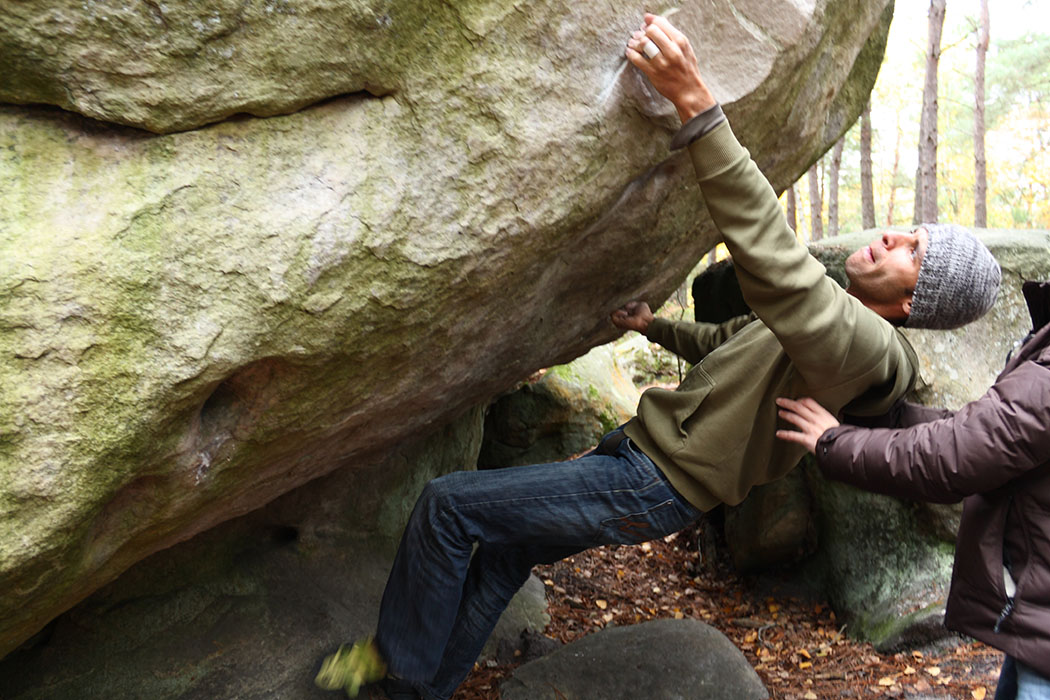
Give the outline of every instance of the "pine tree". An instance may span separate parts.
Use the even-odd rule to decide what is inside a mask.
[[[872,142],[871,111],[870,103],[865,106],[861,116],[860,147],[861,160],[860,164],[861,184],[862,223],[863,229],[870,229],[875,227],[875,219],[872,170]]]
[[[819,161],[813,163],[808,173],[808,179],[810,206],[811,230],[811,236],[810,240],[817,241],[823,239],[823,219],[822,212],[823,206],[820,183]]]
[[[838,195],[840,171],[845,140],[844,134],[833,148],[828,179],[828,236],[833,237],[839,234],[839,199]]]
[[[928,40],[926,58],[926,70],[923,94],[923,101],[918,152],[918,171],[916,181],[915,209],[912,223],[935,223],[938,219],[937,196],[937,118],[938,66],[941,50],[941,37],[945,13],[946,0],[931,0],[929,13]]]
[[[977,31],[975,78],[974,147],[975,174],[974,193],[974,226],[981,228],[987,227],[987,167],[985,153],[985,75],[986,57],[989,45],[989,9],[987,0],[980,0],[980,16]]]

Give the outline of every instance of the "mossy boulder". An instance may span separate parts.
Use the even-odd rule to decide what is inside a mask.
[[[611,3],[513,5],[500,2],[213,3],[207,10],[185,0],[136,5],[102,2],[4,3],[0,11],[0,69],[5,77],[0,108],[0,585],[0,654],[7,653],[59,614],[148,555],[243,514],[338,468],[354,469],[482,404],[541,368],[566,362],[617,335],[607,313],[631,298],[666,299],[713,241],[686,156],[666,152],[676,117],[622,58],[624,38],[639,21],[637,8]],[[674,20],[699,41],[704,66],[737,131],[778,190],[833,144],[860,112],[878,70],[892,8],[887,1],[795,3],[783,0],[754,7],[684,3]]]
[[[489,407],[485,423],[485,434],[479,459],[479,467],[486,468],[537,464],[563,460],[594,447],[602,436],[634,416],[640,394],[618,365],[612,346],[606,345],[592,350],[571,363],[550,368],[537,380],[525,383],[514,391],[500,397]]]
[[[53,621],[34,640],[0,660],[0,696],[8,700],[106,700],[116,698],[330,698],[312,683],[320,660],[339,645],[373,633],[380,600],[395,547],[416,498],[429,479],[474,463],[480,447],[484,409],[478,406],[441,429],[309,483],[259,509],[141,561],[120,577]],[[516,640],[522,628],[544,625],[543,610],[513,605],[498,634]]]

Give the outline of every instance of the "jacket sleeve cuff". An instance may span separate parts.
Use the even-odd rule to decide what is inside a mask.
[[[831,464],[832,458],[829,454],[829,447],[833,443],[837,428],[830,428],[823,433],[817,440],[815,447],[815,460],[818,466],[825,475],[834,470]]]
[[[750,153],[740,144],[732,130],[728,121],[723,119],[704,135],[691,143],[688,148],[698,179],[701,183],[721,174],[738,162],[750,159]]]
[[[834,450],[835,440],[844,433],[852,432],[856,427],[846,424],[842,424],[825,431],[817,440],[815,447],[814,455],[817,466],[826,477],[834,479],[840,478],[840,475],[849,471],[852,465],[844,460],[842,454],[836,454]]]
[[[672,139],[670,145],[670,150],[676,150],[686,147],[709,132],[716,126],[726,120],[723,110],[718,103],[690,119],[675,135]]]

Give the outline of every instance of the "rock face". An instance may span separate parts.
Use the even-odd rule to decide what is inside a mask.
[[[801,470],[795,469],[776,481],[756,487],[740,505],[725,508],[724,527],[728,548],[734,567],[741,572],[765,571],[772,566],[795,564],[814,552],[817,542],[817,534],[814,522],[812,499],[809,487]]]
[[[592,350],[568,364],[550,368],[541,378],[497,399],[489,408],[486,417],[484,438],[478,464],[484,468],[538,464],[562,460],[592,448],[603,435],[634,416],[640,396],[639,392],[618,366],[612,346],[606,345]]]
[[[635,10],[616,3],[557,4],[359,2],[297,6],[276,2],[198,4],[177,0],[157,5],[108,2],[6,3],[0,9],[1,100],[55,104],[91,118],[43,106],[0,106],[0,590],[0,655],[147,555],[247,512],[338,467],[359,468],[494,396],[541,367],[563,363],[615,335],[606,314],[630,298],[664,299],[713,241],[685,156],[666,152],[673,113],[622,60],[623,39],[639,20]],[[887,0],[782,2],[684,5],[674,21],[704,42],[704,67],[742,140],[780,189],[834,142],[859,113],[879,66],[891,9]],[[363,90],[282,117],[240,117],[177,133],[230,115],[288,112],[322,97]]]
[[[429,479],[474,463],[480,444],[484,410],[472,409],[442,429],[388,451],[382,458],[339,470],[291,492],[264,507],[147,558],[53,622],[31,643],[0,660],[0,696],[8,700],[102,700],[116,698],[200,698],[333,698],[312,683],[321,659],[340,645],[372,633],[394,548],[417,496]],[[516,641],[522,629],[546,625],[545,609],[513,604],[494,635],[494,644],[504,636]],[[532,581],[525,597],[545,601],[542,582]]]
[[[800,577],[809,581],[831,602],[839,616],[850,623],[850,633],[887,649],[903,643],[914,633],[922,643],[932,634],[945,632],[939,623],[949,582],[959,512],[956,507],[898,501],[825,480],[810,459],[806,467],[777,482],[756,487],[741,505],[726,510],[726,541],[735,563],[752,570],[796,562],[801,554],[814,554],[797,568]],[[980,397],[995,380],[1008,353],[1032,326],[1019,288],[1025,279],[1050,279],[1050,231],[977,231],[1003,268],[1003,284],[997,303],[985,317],[962,329],[951,331],[904,331],[918,353],[923,382],[911,399],[926,404],[954,408]],[[820,242],[813,251],[844,284],[842,265],[846,255],[872,239],[876,233],[868,231]],[[719,266],[707,280],[699,277],[693,291],[704,298],[710,288],[728,297],[730,266]],[[722,298],[706,305],[706,313],[714,319],[739,306]]]
[[[697,620],[658,620],[621,628],[611,628],[589,635],[542,658],[519,667],[510,679],[500,686],[502,700],[626,700],[640,698],[659,700],[756,700],[770,696],[742,653],[722,633]]]
[[[392,0],[313,0],[307,4],[271,0],[127,4],[116,0],[60,0],[43,4],[5,4],[0,10],[0,71],[7,77],[0,89],[0,101],[21,104],[50,104],[97,119],[163,133],[190,129],[243,113],[260,116],[287,114],[328,97],[356,93],[416,100],[435,82],[455,88],[467,100],[487,98],[494,128],[518,97],[504,94],[508,88],[541,94],[564,86],[564,78],[575,73],[582,83],[609,89],[626,36],[640,20],[637,11],[618,12],[613,3],[591,4],[577,11],[544,2],[524,12],[504,3],[480,1],[466,6]],[[812,58],[820,72],[839,76],[829,91],[824,79],[804,74],[793,79],[804,104],[829,102],[839,90],[843,65],[848,71],[885,3],[864,3],[856,10],[863,27],[834,26],[836,10],[813,2],[737,3],[735,8],[696,3],[684,6],[675,21],[685,29],[705,27],[704,44],[734,46],[733,53],[712,52],[707,61],[725,101],[734,102],[757,91],[782,60],[798,60],[822,42],[822,28],[831,40]],[[847,87],[846,101],[856,101],[865,85]],[[832,15],[826,27],[817,26],[825,12]]]
[[[824,479],[810,460],[805,469],[811,489],[819,547],[811,559],[802,564],[799,573],[822,591],[840,619],[848,624],[847,632],[852,638],[870,641],[880,650],[887,650],[906,640],[919,644],[931,641],[927,630],[930,617],[936,621],[934,639],[946,636],[943,616],[953,560],[954,537],[949,541],[942,540],[925,527],[914,504],[868,492]]]

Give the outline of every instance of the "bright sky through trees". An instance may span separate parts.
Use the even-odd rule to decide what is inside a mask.
[[[1050,48],[1050,0],[993,0],[990,4],[991,44],[987,60],[987,94],[988,226],[994,228],[1050,228]],[[912,216],[929,0],[897,0],[885,58],[872,98],[874,188],[877,226],[886,226],[891,189],[894,201],[892,225],[909,226]],[[947,0],[939,75],[938,201],[941,220],[973,225],[973,94],[978,0]],[[859,125],[847,134],[839,192],[840,230],[845,233],[861,229],[859,166]],[[810,230],[808,191],[804,177],[797,185],[800,233],[808,238]],[[895,155],[900,155],[896,178],[892,178]]]

